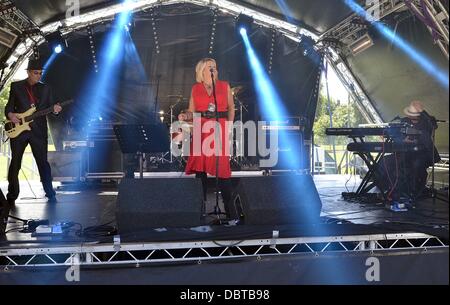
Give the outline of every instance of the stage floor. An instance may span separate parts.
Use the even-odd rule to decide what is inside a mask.
[[[406,212],[394,212],[389,210],[382,204],[351,202],[342,199],[341,193],[356,189],[359,183],[359,179],[355,177],[334,175],[314,176],[315,182],[323,204],[321,230],[313,227],[289,226],[281,228],[295,236],[304,236],[325,235],[374,234],[396,232],[412,232],[423,233],[448,238],[449,208],[448,203],[440,200],[424,199],[416,203],[416,207]],[[81,224],[83,228],[105,224],[115,225],[115,210],[117,194],[117,186],[96,184],[80,186],[62,185],[56,182],[58,203],[53,205],[47,204],[40,184],[37,180],[29,183],[22,182],[20,197],[10,215],[23,219],[48,219],[50,224],[69,221]],[[207,235],[186,234],[186,231],[170,230],[164,234],[160,233],[141,235],[136,235],[129,238],[138,241],[174,240],[211,239],[215,240],[237,238],[244,236],[258,237],[259,232],[261,237],[275,228],[268,226],[251,226],[241,225],[231,226],[212,226]],[[6,247],[15,244],[27,245],[38,243],[57,242],[68,243],[80,240],[73,236],[69,238],[34,237],[29,233],[19,233],[21,222],[10,218],[7,228],[7,233],[0,243],[0,247]],[[212,191],[208,196],[207,211],[212,211],[215,204],[215,195]],[[168,178],[167,189],[158,191],[165,192],[170,192],[170,177],[179,177],[180,173],[170,174],[164,176]],[[249,173],[236,173],[234,178],[250,175]],[[146,175],[148,179],[152,177],[160,177],[165,174],[158,173],[154,175]],[[205,218],[205,225],[210,224],[214,217]],[[6,195],[7,184],[2,182],[1,187]],[[111,237],[100,241],[112,241]],[[260,171],[252,174],[261,175]]]

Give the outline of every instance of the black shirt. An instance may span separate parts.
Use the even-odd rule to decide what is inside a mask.
[[[418,153],[416,157],[424,158],[423,159],[426,166],[431,166],[433,163],[433,153],[434,155],[434,164],[441,160],[438,152],[433,142],[433,133],[437,126],[433,123],[433,118],[424,111],[421,114],[418,121],[415,124],[410,118],[403,118],[402,122],[409,124],[415,129],[421,131],[421,134],[415,137],[417,144],[421,145],[426,149]]]

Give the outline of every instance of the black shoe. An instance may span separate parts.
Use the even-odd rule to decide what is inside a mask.
[[[54,204],[58,202],[55,196],[51,196],[53,197],[48,197],[47,203],[52,204]]]

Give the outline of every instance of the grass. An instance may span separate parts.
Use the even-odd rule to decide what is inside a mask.
[[[38,170],[36,165],[33,172],[33,166],[34,158],[31,151],[31,147],[29,145],[25,151],[22,161],[22,169],[19,173],[19,180],[24,180],[26,176],[30,180],[40,180]],[[7,180],[8,170],[8,157],[2,154],[0,156],[0,180]],[[48,148],[49,151],[55,151],[54,145],[49,145]]]

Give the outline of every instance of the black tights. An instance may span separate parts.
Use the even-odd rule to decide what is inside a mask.
[[[232,200],[232,189],[231,180],[229,179],[225,179],[219,178],[219,188],[221,192],[224,205],[225,211],[230,218],[237,218],[236,212]],[[202,183],[203,191],[203,196],[206,203],[207,197],[207,175],[205,172],[201,172],[196,174],[196,178],[197,178],[201,179]]]

